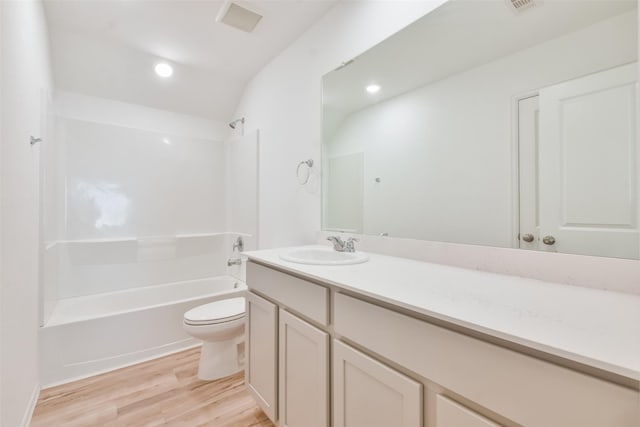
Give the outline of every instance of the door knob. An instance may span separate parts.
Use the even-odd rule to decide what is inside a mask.
[[[552,236],[548,235],[543,238],[543,243],[546,245],[554,245],[556,241],[556,239]]]
[[[533,242],[534,238],[535,237],[531,234],[529,233],[522,235],[522,240],[528,243],[529,243]]]

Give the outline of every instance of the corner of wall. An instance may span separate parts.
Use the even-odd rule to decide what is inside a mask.
[[[40,393],[40,384],[35,384],[27,407],[20,424],[20,427],[30,427],[31,421]]]

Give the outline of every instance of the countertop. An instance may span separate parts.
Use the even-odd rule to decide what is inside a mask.
[[[636,381],[640,381],[640,295],[614,292],[491,273],[371,253],[369,261],[361,264],[336,266],[298,264],[282,260],[278,254],[294,248],[282,248],[244,253],[250,260],[365,296],[461,327],[621,376]]]

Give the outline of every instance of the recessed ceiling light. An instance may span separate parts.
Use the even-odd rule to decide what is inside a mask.
[[[165,137],[163,139],[162,137],[162,142],[168,145],[171,145],[171,142],[169,138]]]
[[[156,64],[154,69],[155,69],[156,74],[160,76],[161,77],[166,78],[170,77],[173,73],[173,68],[170,64],[162,62]]]
[[[375,84],[371,84],[366,87],[366,91],[369,93],[377,93],[381,88],[380,86]]]

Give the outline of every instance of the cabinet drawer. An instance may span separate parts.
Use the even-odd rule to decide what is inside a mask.
[[[437,415],[436,427],[501,427],[500,425],[493,422],[450,399],[442,395],[438,395],[436,402],[436,417]]]
[[[252,262],[247,262],[247,284],[250,289],[255,290],[281,303],[287,307],[320,324],[325,326],[329,325],[329,289],[315,284]]]
[[[337,333],[443,387],[452,391],[517,423],[531,427],[565,427],[569,426],[592,427],[638,427],[638,403],[640,396],[637,390],[630,389],[462,334],[341,294],[336,294],[334,300],[334,326]]]
[[[334,389],[333,396],[334,418],[333,427],[422,427],[422,388],[421,384],[366,355],[339,341],[334,341],[333,362],[333,377]]]

